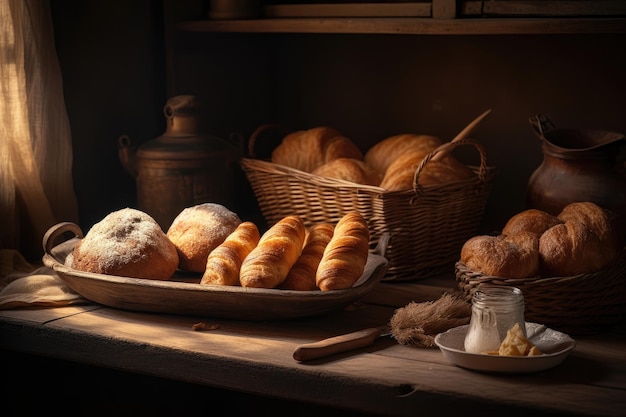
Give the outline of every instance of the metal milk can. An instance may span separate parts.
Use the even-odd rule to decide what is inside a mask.
[[[207,202],[214,202],[230,207],[233,202],[234,169],[242,152],[242,145],[234,138],[227,140],[207,134],[204,128],[203,105],[196,97],[189,95],[172,96],[163,108],[167,126],[164,134],[146,142],[137,149],[126,134],[118,139],[118,154],[123,167],[136,179],[137,193],[137,208],[150,214],[166,232],[173,220],[184,208]]]

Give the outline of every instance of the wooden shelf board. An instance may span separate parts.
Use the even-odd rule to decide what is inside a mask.
[[[232,20],[199,20],[179,22],[178,29],[185,31],[237,33],[317,33],[340,34],[390,34],[413,35],[486,35],[509,34],[568,34],[591,33],[626,33],[626,18],[497,18],[447,19],[417,18],[299,18]]]

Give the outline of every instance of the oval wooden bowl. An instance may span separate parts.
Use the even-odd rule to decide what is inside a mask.
[[[243,320],[262,320],[291,319],[319,315],[342,309],[374,289],[386,273],[389,261],[383,256],[370,252],[363,274],[351,289],[327,291],[299,291],[275,289],[261,289],[232,286],[222,286],[199,284],[200,276],[190,274],[178,273],[166,281],[132,278],[78,271],[65,265],[65,258],[83,235],[79,228],[71,223],[62,223],[50,229],[44,238],[44,264],[53,269],[65,284],[80,295],[94,302],[115,308],[147,312],[205,316],[219,318]],[[54,241],[67,232],[72,232],[78,236],[53,247]]]

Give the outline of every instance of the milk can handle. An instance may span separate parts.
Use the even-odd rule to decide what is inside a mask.
[[[180,95],[178,96],[170,97],[163,108],[163,112],[166,118],[167,119],[171,118],[178,114],[191,114],[196,115],[199,109],[202,107],[203,103],[194,96],[192,95]]]

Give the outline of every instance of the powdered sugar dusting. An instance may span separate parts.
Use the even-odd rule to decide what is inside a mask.
[[[209,242],[220,241],[218,244],[226,238],[241,222],[240,218],[233,212],[228,209],[224,206],[216,203],[205,203],[186,208],[174,219],[168,231],[168,235],[174,234],[180,236],[184,236],[187,232],[195,234],[196,238],[200,238]]]
[[[206,264],[209,253],[224,241],[236,228],[242,222],[238,216],[223,205],[216,203],[203,203],[183,209],[173,221],[167,232],[167,236],[176,247],[179,255],[179,269],[195,272],[205,272]]]
[[[149,215],[141,211],[130,208],[126,208],[111,213],[92,227],[82,240],[79,247],[79,253],[77,259],[85,255],[96,256],[100,271],[107,271],[114,265],[136,262],[147,256],[145,248],[149,247],[156,248],[161,254],[166,255],[166,237],[158,223]]]

